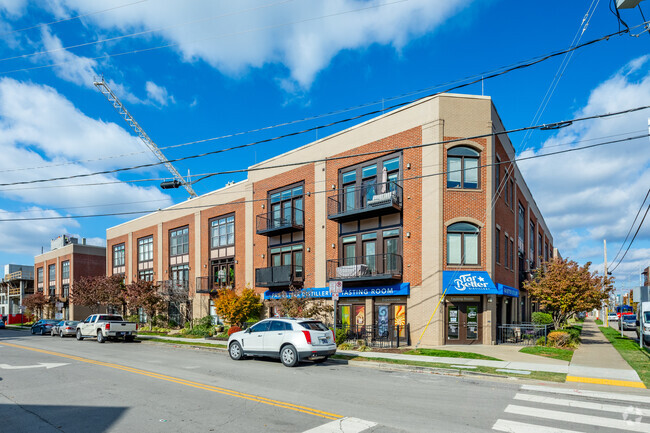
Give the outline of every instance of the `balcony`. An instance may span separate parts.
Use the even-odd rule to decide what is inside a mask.
[[[288,288],[291,286],[301,286],[304,281],[304,270],[303,266],[293,265],[286,265],[282,266],[279,266],[263,268],[256,268],[255,273],[256,287],[283,288]]]
[[[403,195],[403,191],[401,186],[394,182],[386,182],[382,183],[377,183],[367,184],[357,188],[342,188],[332,195],[328,197],[328,218],[334,221],[341,222],[398,212],[402,211]]]
[[[386,254],[371,255],[356,257],[352,257],[327,261],[327,280],[339,280],[345,282],[387,280],[402,280],[403,261],[402,256],[397,254],[388,253]]]
[[[217,294],[218,291],[222,289],[234,289],[234,282],[223,282],[216,279],[212,276],[204,276],[202,277],[196,277],[196,293],[203,294]]]
[[[304,230],[304,211],[294,207],[282,209],[282,215],[273,212],[269,212],[262,214],[256,216],[256,233],[261,235],[272,236],[298,231]]]
[[[157,281],[156,284],[159,288],[160,293],[164,296],[173,297],[181,296],[181,297],[189,295],[189,281],[181,280],[164,280],[160,281]]]

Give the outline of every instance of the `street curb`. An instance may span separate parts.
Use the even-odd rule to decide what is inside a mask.
[[[571,376],[567,375],[566,382],[574,382],[595,384],[626,387],[639,388],[646,389],[646,385],[642,382],[610,379],[596,378],[587,377]]]

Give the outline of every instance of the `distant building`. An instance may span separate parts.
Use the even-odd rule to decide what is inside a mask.
[[[10,315],[19,314],[23,297],[34,293],[34,266],[28,265],[6,264],[4,268],[4,276],[0,284],[0,316]]]
[[[58,237],[51,242],[52,251],[35,256],[34,273],[34,293],[43,293],[50,301],[50,305],[44,309],[44,316],[50,318],[59,318],[68,320],[79,320],[85,318],[89,312],[88,307],[76,306],[70,301],[70,287],[75,280],[83,276],[96,276],[105,275],[105,269],[106,251],[105,247],[85,245],[85,237],[80,245],[77,238],[66,235]]]

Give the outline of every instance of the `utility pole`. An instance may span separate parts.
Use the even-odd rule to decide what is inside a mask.
[[[607,239],[603,239],[603,251],[605,254],[605,260],[604,264],[605,268],[605,281],[607,281]],[[605,307],[605,326],[609,326],[609,323],[607,307]]]

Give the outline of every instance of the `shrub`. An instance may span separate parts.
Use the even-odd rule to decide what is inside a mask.
[[[566,327],[562,330],[569,334],[569,344],[573,346],[575,346],[579,345],[580,341],[581,327],[573,326],[571,327]]]
[[[228,336],[232,335],[234,332],[238,332],[242,330],[241,329],[239,326],[231,326],[228,331]]]
[[[534,312],[532,315],[532,323],[538,325],[544,325],[551,324],[553,323],[553,319],[551,314],[540,312]]]
[[[125,320],[131,322],[140,323],[139,318],[140,317],[136,314],[132,315],[130,315],[125,318]]]
[[[337,329],[336,332],[336,341],[339,342],[344,342],[346,341],[348,337],[348,333],[347,330],[341,329]]]
[[[360,346],[356,349],[360,352],[365,352],[373,350],[371,349],[373,348],[366,346],[365,344]]]
[[[339,351],[340,350],[350,350],[352,347],[353,346],[349,343],[343,343],[338,346]]]
[[[569,333],[562,331],[554,331],[548,334],[548,346],[561,348],[567,346],[570,341],[570,337]]]
[[[545,346],[546,344],[546,339],[543,337],[541,337],[537,339],[535,344],[538,346]]]

